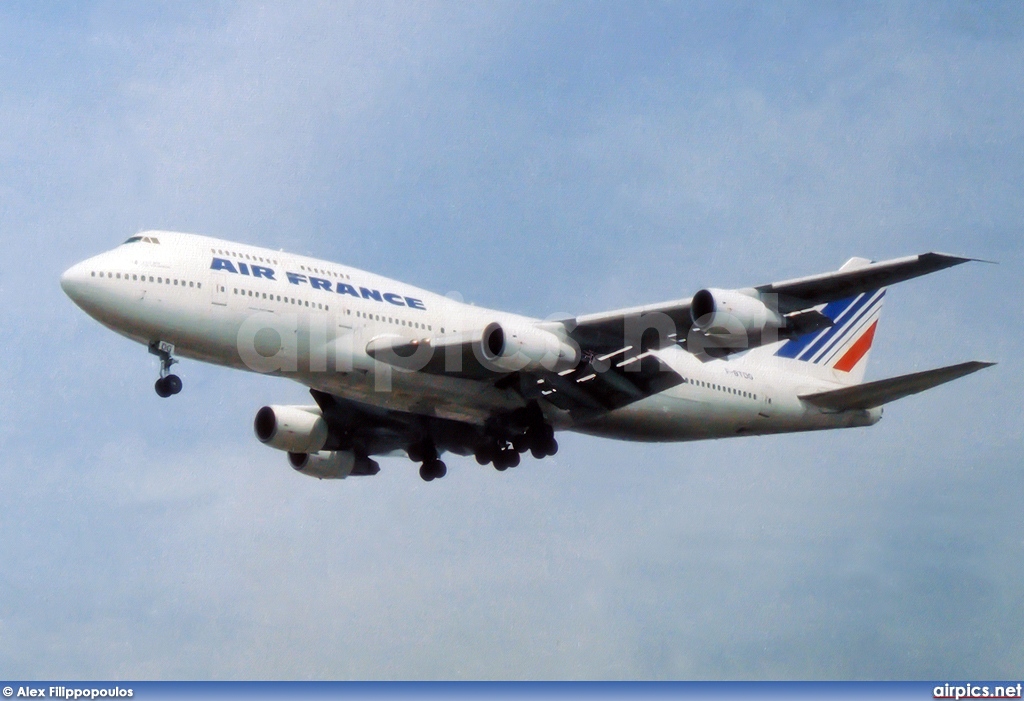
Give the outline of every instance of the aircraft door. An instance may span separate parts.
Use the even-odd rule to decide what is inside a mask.
[[[353,354],[355,346],[355,341],[353,325],[350,317],[345,315],[345,310],[339,310],[336,319],[335,336],[333,343],[335,362],[335,369],[339,372],[351,372],[353,368]]]
[[[770,418],[772,415],[772,409],[773,407],[771,398],[768,392],[762,386],[759,398],[760,402],[759,412],[759,416],[766,418]]]
[[[228,295],[227,290],[228,282],[227,275],[220,271],[214,271],[211,276],[210,280],[211,288],[211,303],[220,306],[226,306],[228,301]]]

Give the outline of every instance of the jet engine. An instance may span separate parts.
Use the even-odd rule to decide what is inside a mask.
[[[349,476],[364,475],[373,475],[380,471],[377,462],[366,457],[359,457],[352,451],[320,451],[311,454],[296,452],[290,452],[288,456],[290,463],[294,469],[302,474],[321,479],[344,479]]]
[[[766,306],[759,298],[734,290],[710,289],[699,290],[693,297],[691,303],[691,318],[695,327],[707,337],[723,337],[748,336],[762,333],[769,329],[781,329],[786,327],[786,320],[782,315]]]
[[[319,407],[315,406],[265,406],[258,411],[254,423],[254,428],[257,438],[263,443],[272,447],[292,453],[318,453],[326,443],[328,438],[328,426],[321,414]]]
[[[580,358],[579,348],[550,331],[530,325],[504,326],[494,321],[483,330],[480,341],[480,349],[483,360],[503,371],[537,370],[542,368],[551,371],[561,371],[575,366]]]

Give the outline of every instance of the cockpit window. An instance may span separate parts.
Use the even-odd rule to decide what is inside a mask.
[[[141,241],[149,243],[158,244],[160,243],[158,239],[152,237],[137,235],[138,236],[133,236],[124,241],[122,245]]]
[[[123,243],[126,244],[141,241],[143,240],[143,236],[134,236],[129,238]]]

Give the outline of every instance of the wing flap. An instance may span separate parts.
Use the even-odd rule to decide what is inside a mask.
[[[959,364],[829,391],[801,396],[799,398],[821,408],[836,411],[867,409],[877,407],[904,397],[924,391],[967,375],[995,364],[991,362],[972,361]]]

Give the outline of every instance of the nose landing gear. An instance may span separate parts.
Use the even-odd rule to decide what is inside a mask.
[[[182,389],[182,381],[177,375],[169,373],[171,366],[179,361],[173,358],[174,345],[166,342],[152,342],[149,346],[149,353],[159,356],[161,363],[160,376],[154,386],[156,392],[160,397],[165,398],[178,394]]]

